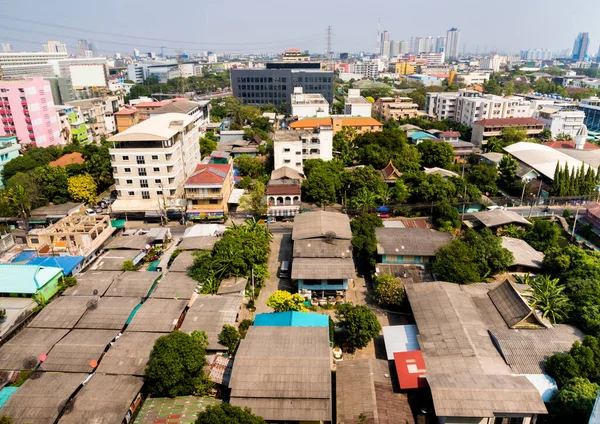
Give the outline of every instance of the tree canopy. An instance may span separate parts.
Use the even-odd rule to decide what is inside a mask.
[[[266,304],[276,312],[296,311],[303,312],[308,312],[308,309],[304,305],[305,300],[300,294],[296,293],[293,294],[287,291],[282,290],[278,290],[268,297]]]
[[[378,227],[383,227],[383,222],[381,218],[373,214],[361,214],[350,222],[352,233],[352,244],[354,252],[354,258],[358,265],[362,270],[367,272],[373,268],[376,262],[377,244],[375,229]]]
[[[224,402],[214,405],[210,405],[206,407],[204,411],[200,412],[196,421],[196,424],[266,424],[266,422],[260,417],[253,414],[249,408],[241,408]]]
[[[367,346],[369,342],[377,337],[381,330],[381,326],[374,313],[366,305],[354,305],[351,303],[346,303],[338,306],[335,314],[338,320],[338,325],[346,331],[346,336],[344,339],[344,345],[348,346],[350,350],[361,349]]]

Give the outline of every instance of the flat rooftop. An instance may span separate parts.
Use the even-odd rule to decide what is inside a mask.
[[[322,94],[318,93],[306,93],[302,94],[292,94],[292,105],[328,105],[327,101]]]
[[[345,99],[345,103],[348,104],[358,104],[356,105],[365,104],[370,104],[370,102],[363,97],[361,96],[359,97],[346,97]]]

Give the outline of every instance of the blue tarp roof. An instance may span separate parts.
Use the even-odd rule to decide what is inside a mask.
[[[254,323],[255,326],[282,326],[305,327],[329,327],[329,315],[291,311],[287,312],[257,314]]]
[[[78,264],[84,260],[84,256],[50,256],[48,257],[37,257],[32,259],[27,263],[30,265],[37,265],[49,267],[57,267],[63,269],[63,273],[68,276]]]
[[[408,137],[409,138],[414,140],[427,139],[435,139],[438,138],[433,135],[425,132],[419,131],[409,134]]]
[[[18,391],[18,387],[11,387],[7,386],[0,390],[0,408],[2,408],[11,396],[17,389]]]

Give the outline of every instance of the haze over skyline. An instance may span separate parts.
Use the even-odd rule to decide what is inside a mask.
[[[573,0],[566,4],[562,1],[526,2],[511,0],[484,10],[479,0],[460,0],[452,2],[436,0],[406,3],[386,3],[384,8],[370,4],[333,0],[326,2],[307,0],[301,3],[284,3],[273,0],[262,0],[259,5],[242,0],[228,0],[212,3],[184,0],[168,3],[149,0],[143,3],[107,1],[102,7],[90,8],[88,3],[66,0],[47,1],[41,0],[3,0],[0,12],[0,41],[12,44],[14,50],[40,51],[47,39],[57,39],[67,44],[70,53],[75,53],[77,38],[96,42],[102,55],[117,52],[130,55],[133,49],[159,52],[162,45],[168,54],[178,50],[195,53],[207,50],[229,53],[236,52],[279,52],[293,47],[314,52],[325,52],[325,33],[327,25],[333,26],[333,52],[375,52],[377,21],[381,17],[381,30],[389,31],[393,40],[409,40],[411,36],[443,36],[451,26],[461,30],[460,50],[484,52],[491,51],[517,53],[520,49],[540,48],[555,51],[572,48],[574,39],[579,32],[590,32],[589,55],[596,54],[600,41],[600,32],[597,28],[600,10],[590,10],[590,0]]]

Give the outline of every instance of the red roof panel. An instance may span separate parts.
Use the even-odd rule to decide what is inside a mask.
[[[542,145],[550,147],[556,149],[562,148],[563,149],[574,149],[575,147],[575,142],[573,141],[550,141],[548,142],[542,143]],[[586,142],[585,141],[584,150],[595,150],[600,148],[592,143]]]
[[[232,166],[231,164],[199,164],[190,178],[184,184],[221,184],[224,182],[227,175],[231,170]]]
[[[424,388],[428,386],[425,378],[426,369],[421,350],[412,350],[414,351],[398,352],[394,352],[394,360],[401,390],[402,389],[409,389]]]

